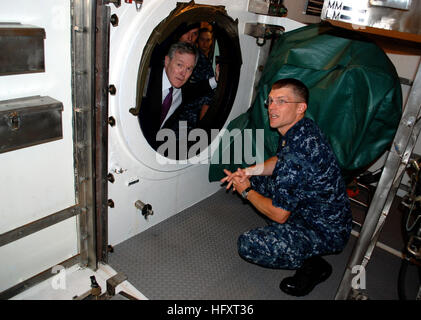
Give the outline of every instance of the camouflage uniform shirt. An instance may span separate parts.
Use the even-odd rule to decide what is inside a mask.
[[[280,144],[277,155],[278,160],[271,176],[257,176],[251,178],[252,189],[271,199],[273,206],[292,212],[284,225],[273,221],[267,226],[247,232],[240,236],[238,244],[240,255],[249,261],[269,267],[295,269],[299,267],[304,260],[314,255],[322,255],[340,252],[345,246],[350,235],[352,220],[348,196],[346,190],[336,158],[329,144],[316,124],[310,118],[303,118],[291,128],[287,132],[280,140]]]

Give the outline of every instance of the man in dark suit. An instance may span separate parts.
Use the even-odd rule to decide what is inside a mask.
[[[198,60],[198,54],[197,49],[193,45],[181,42],[177,42],[171,46],[168,53],[165,57],[164,65],[159,68],[155,67],[151,69],[146,96],[143,97],[138,118],[143,134],[150,145],[156,150],[161,142],[156,140],[156,136],[159,130],[165,128],[171,128],[176,120],[178,122],[178,112],[180,105],[187,103],[198,97],[203,96],[216,87],[216,83],[215,79],[203,81],[194,84],[188,83],[188,81]]]

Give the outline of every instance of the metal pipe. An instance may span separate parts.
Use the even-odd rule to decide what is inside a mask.
[[[4,291],[0,292],[0,300],[6,300],[11,298],[23,292],[29,288],[34,286],[56,275],[53,271],[54,266],[53,268],[46,269],[46,270],[28,279],[23,281],[8,289]],[[68,268],[78,263],[79,259],[79,255],[76,255],[56,265],[61,266],[64,268]]]
[[[81,208],[77,205],[75,205],[40,219],[32,222],[25,225],[4,233],[0,235],[0,247],[12,242],[20,239],[34,233],[42,230],[53,225],[70,218],[79,214],[82,212]]]
[[[379,241],[377,243],[376,241],[376,246],[384,250],[389,253],[394,255],[399,258],[404,259],[404,254],[401,252]],[[351,234],[354,236],[358,238],[360,234],[360,233],[352,229]]]

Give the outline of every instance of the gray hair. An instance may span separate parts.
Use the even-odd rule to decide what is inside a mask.
[[[198,51],[196,47],[188,43],[182,42],[179,42],[172,44],[167,54],[171,60],[173,58],[175,53],[177,52],[181,54],[186,53],[191,54],[195,56],[195,66],[196,66],[199,56]]]

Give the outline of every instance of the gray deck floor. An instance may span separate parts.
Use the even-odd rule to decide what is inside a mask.
[[[244,231],[264,225],[265,221],[250,205],[245,203],[236,195],[222,189],[210,197],[130,239],[114,247],[114,252],[109,255],[109,264],[116,270],[125,274],[130,282],[149,299],[206,300],[261,300],[265,299],[276,300],[326,300],[334,299],[356,239],[352,236],[345,250],[340,254],[325,257],[333,266],[332,276],[326,281],[319,285],[307,296],[299,298],[284,294],[279,288],[279,283],[284,277],[292,275],[295,271],[264,268],[247,262],[239,257],[236,246],[237,238]],[[397,280],[401,259],[381,249],[376,248],[366,270],[366,287],[364,291],[370,299],[389,300],[398,299],[397,288]],[[402,246],[397,213],[390,213],[380,240],[399,250]],[[361,210],[353,205],[354,221],[362,218]],[[415,291],[417,280],[415,267],[410,271]]]

